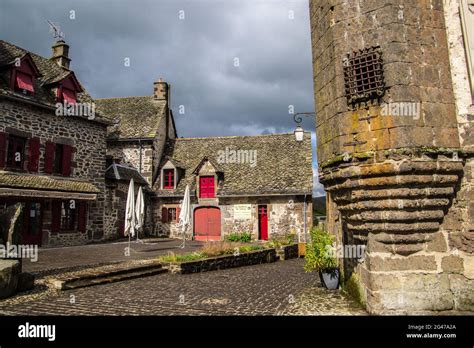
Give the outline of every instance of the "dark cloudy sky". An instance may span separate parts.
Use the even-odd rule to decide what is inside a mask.
[[[288,108],[292,104],[296,112],[314,111],[309,14],[307,0],[55,0],[0,0],[0,28],[1,38],[38,54],[50,57],[53,38],[46,20],[58,23],[70,47],[71,67],[91,95],[96,98],[151,95],[153,90],[153,81],[161,77],[172,85],[172,103],[179,135],[187,137],[223,135],[252,135],[294,131],[295,125]],[[314,130],[314,121],[311,117],[302,124],[306,130]],[[130,67],[125,66],[125,58],[130,59]],[[185,114],[179,114],[180,106],[184,107]]]

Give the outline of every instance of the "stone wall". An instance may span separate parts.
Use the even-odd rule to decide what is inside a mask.
[[[100,240],[103,236],[104,206],[104,192],[105,186],[104,182],[106,143],[106,125],[74,117],[62,116],[56,116],[53,110],[48,110],[18,102],[2,99],[0,103],[0,130],[8,133],[10,129],[25,132],[28,136],[40,138],[41,146],[39,173],[44,173],[44,157],[46,141],[71,144],[76,149],[73,154],[71,179],[82,179],[94,184],[101,191],[97,195],[97,200],[88,202],[89,217],[86,234],[78,233],[64,235],[52,235],[50,231],[50,224],[48,220],[50,216],[50,204],[46,205],[46,210],[44,214],[43,245],[55,245],[60,242],[64,245],[81,244],[91,240]]]
[[[326,1],[314,0],[310,2],[317,122],[320,126],[317,131],[320,180],[328,191],[328,230],[335,235],[339,245],[363,244],[367,246],[364,260],[342,259],[346,287],[354,290],[370,312],[380,314],[394,313],[403,314],[467,312],[473,310],[474,300],[472,270],[473,259],[472,196],[472,96],[466,93],[466,67],[461,58],[463,49],[456,4],[452,1],[431,0],[427,1]],[[351,52],[374,46],[381,47],[386,91],[381,100],[354,108],[348,104],[344,82],[344,58]],[[382,107],[388,103],[412,102],[421,104],[419,116],[385,115]]]
[[[107,155],[111,156],[115,159],[119,159],[121,164],[125,164],[136,168],[140,172],[150,185],[152,184],[153,164],[154,166],[153,143],[151,142],[142,142],[141,145],[136,141],[132,142],[110,142],[109,140],[107,150]],[[141,168],[140,165],[140,158],[141,160]]]
[[[123,233],[125,222],[125,218],[126,204],[129,186],[128,182],[115,181],[107,180],[105,208],[106,212],[107,212],[104,225],[104,229],[105,239],[111,240],[124,237],[122,231]],[[145,225],[143,229],[139,234],[139,238],[146,236],[153,235],[154,223],[154,215],[153,204],[151,198],[151,194],[143,188],[145,197]],[[135,185],[135,197],[138,195],[139,185]]]
[[[224,237],[232,233],[250,232],[253,239],[259,239],[258,216],[258,205],[267,205],[268,213],[268,225],[269,239],[287,236],[289,234],[293,234],[297,237],[304,238],[304,200],[302,196],[270,196],[268,197],[248,197],[220,198],[214,203],[200,204],[194,199],[192,203],[193,210],[199,207],[206,206],[218,206],[221,212],[221,236]],[[173,238],[182,238],[182,233],[177,222],[165,223],[161,223],[161,211],[162,206],[169,207],[179,207],[179,200],[162,198],[155,205],[155,214],[157,222],[157,234],[169,236]],[[243,220],[236,219],[234,215],[234,204],[251,204],[251,218]],[[312,205],[311,196],[306,197],[306,230],[308,235],[312,225]],[[188,234],[188,238],[192,238],[192,227]]]

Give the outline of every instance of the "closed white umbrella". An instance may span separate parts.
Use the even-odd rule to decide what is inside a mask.
[[[138,192],[137,199],[135,207],[136,224],[137,236],[137,241],[139,232],[143,227],[144,226],[145,210],[145,206],[144,197],[143,193],[142,186],[140,186]]]
[[[185,191],[184,197],[180,207],[179,224],[182,230],[183,234],[183,242],[181,246],[183,248],[185,247],[186,233],[187,228],[189,227],[190,221],[191,206],[190,203],[190,190],[189,185],[187,185]]]
[[[127,198],[125,216],[125,233],[126,237],[128,235],[130,241],[130,237],[135,235],[136,218],[135,213],[135,199],[134,186],[134,182],[133,177],[130,182],[129,187]]]

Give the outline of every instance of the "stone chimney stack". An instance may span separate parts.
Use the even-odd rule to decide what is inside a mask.
[[[169,95],[169,84],[166,82],[161,78],[159,78],[159,80],[154,82],[154,98],[155,100],[159,100],[168,101]]]
[[[53,55],[51,59],[55,61],[58,65],[66,69],[69,69],[71,60],[68,55],[69,55],[69,45],[67,45],[63,39],[59,39],[52,47]]]

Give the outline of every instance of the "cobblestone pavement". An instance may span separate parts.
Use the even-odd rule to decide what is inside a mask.
[[[130,254],[127,256],[124,249],[128,247],[128,241],[124,241],[111,243],[86,245],[82,246],[55,248],[40,248],[37,261],[35,262],[25,259],[22,266],[23,271],[35,273],[39,275],[52,274],[61,271],[78,269],[93,265],[97,265],[125,261],[155,258],[160,255],[166,254],[169,252],[180,253],[194,251],[200,248],[203,243],[196,241],[186,241],[186,248],[182,249],[178,248],[182,241],[174,239],[163,239],[147,239],[142,243],[132,242],[130,245]]]
[[[184,275],[166,274],[109,284],[55,293],[47,291],[31,300],[26,297],[0,301],[0,315],[289,315],[293,314],[342,315],[352,315],[365,313],[359,306],[338,292],[331,292],[320,287],[316,274],[308,274],[303,271],[303,260],[298,259],[267,264],[194,274]]]

